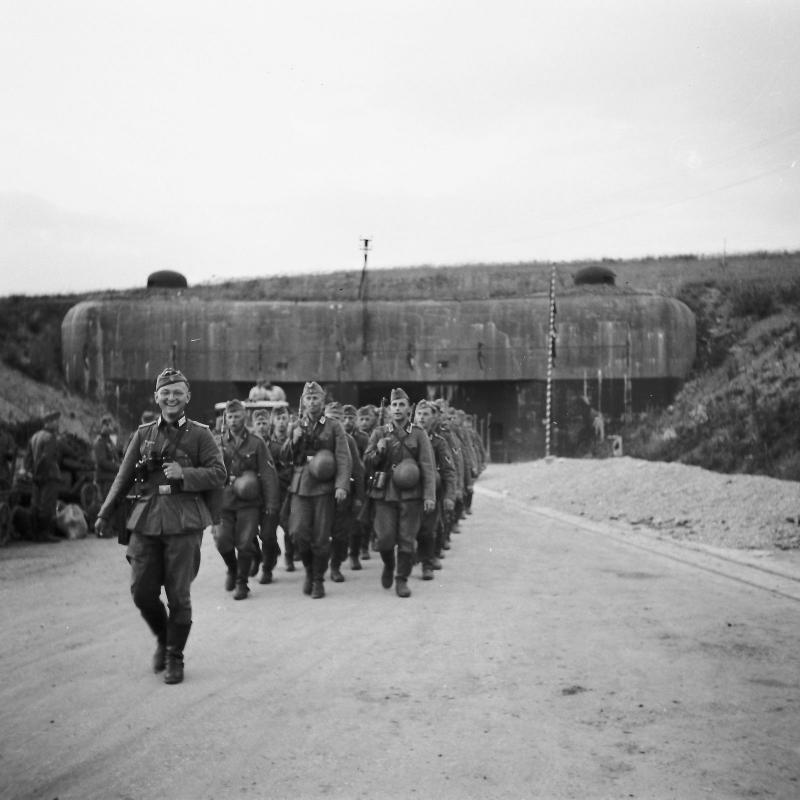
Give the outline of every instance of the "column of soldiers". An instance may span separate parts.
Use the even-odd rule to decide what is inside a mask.
[[[412,402],[403,388],[392,389],[388,406],[344,406],[326,399],[326,393],[316,381],[305,383],[295,419],[286,406],[255,414],[249,429],[244,404],[236,399],[225,404],[223,430],[215,437],[207,427],[188,418],[185,411],[191,396],[187,377],[171,368],[158,376],[154,398],[162,414],[135,431],[96,518],[99,536],[110,532],[116,508],[133,493],[133,505],[126,524],[126,555],[131,565],[131,595],[157,642],[151,665],[169,684],[183,681],[183,653],[192,623],[190,586],[199,569],[202,530],[213,525],[215,544],[225,568],[224,586],[237,601],[249,597],[249,579],[261,569],[259,584],[270,584],[281,552],[276,528],[282,527],[286,571],[294,571],[296,560],[304,566],[303,593],[313,599],[325,598],[325,577],[338,584],[346,580],[341,568],[347,561],[354,572],[377,551],[382,562],[380,584],[403,598],[410,597],[409,578],[416,563],[420,564],[423,581],[434,577],[461,519],[471,513],[472,486],[486,463],[482,444],[462,413],[440,400]],[[163,586],[169,607],[159,598]]]
[[[313,599],[324,598],[326,577],[335,583],[345,582],[344,563],[356,572],[377,551],[383,563],[381,585],[403,598],[411,596],[408,580],[415,564],[420,563],[422,580],[433,580],[462,518],[471,513],[472,484],[486,463],[483,445],[464,414],[441,401],[420,400],[414,407],[404,389],[393,389],[386,408],[367,405],[360,408],[326,400],[326,392],[316,381],[304,385],[297,416],[292,419],[287,406],[254,412],[250,437],[244,424],[244,406],[237,399],[226,404],[225,425],[219,444],[228,474],[220,525],[215,528],[216,544],[226,566],[225,588],[238,600],[248,596],[247,578],[261,565],[260,584],[270,584],[281,551],[277,533],[278,524],[283,530],[285,569],[294,572],[296,560],[304,567],[303,592]]]

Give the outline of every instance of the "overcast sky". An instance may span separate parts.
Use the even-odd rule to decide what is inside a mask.
[[[138,286],[156,269],[179,269],[192,284],[233,277],[361,268],[360,238],[373,238],[370,267],[586,258],[800,249],[800,6],[798,0],[444,0],[236,1],[0,0],[0,294],[65,292]]]

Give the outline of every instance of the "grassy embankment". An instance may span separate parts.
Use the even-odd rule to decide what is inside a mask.
[[[627,454],[649,460],[678,461],[721,472],[760,474],[800,481],[800,274],[793,270],[743,279],[684,283],[676,295],[696,313],[698,353],[692,375],[668,409],[650,412],[623,428]]]

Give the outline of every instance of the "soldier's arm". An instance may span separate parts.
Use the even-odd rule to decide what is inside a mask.
[[[140,446],[140,437],[137,429],[131,438],[116,476],[102,505],[97,515],[98,518],[109,518],[117,505],[126,495],[134,482],[134,474],[135,466],[139,458]]]
[[[456,468],[452,453],[446,440],[442,437],[438,437],[436,441],[438,446],[437,451],[437,461],[442,484],[442,501],[446,500],[455,501],[456,487]]]
[[[386,458],[386,451],[379,451],[377,446],[379,441],[383,438],[384,431],[382,426],[378,426],[372,432],[368,443],[364,453],[364,464],[368,471],[373,471],[382,467]]]
[[[340,423],[335,422],[334,428],[335,446],[336,473],[335,480],[335,488],[343,490],[349,494],[350,483],[349,485],[352,466],[350,451],[344,430]]]
[[[184,467],[182,471],[183,490],[190,492],[199,492],[224,486],[227,474],[222,456],[212,435],[207,427],[196,426],[194,430],[195,435],[199,437],[198,458],[198,465]]]
[[[357,446],[354,439],[348,439],[352,464],[353,494],[356,499],[363,500],[365,495],[365,472],[364,465],[359,456]]]
[[[262,490],[262,496],[267,513],[268,512],[276,513],[279,509],[280,503],[280,489],[277,471],[268,447],[263,441],[259,441],[257,448],[257,461]]]
[[[422,473],[423,487],[423,497],[425,501],[435,502],[436,494],[436,472],[434,452],[430,441],[427,435],[422,431],[418,431],[419,453],[419,465]]]

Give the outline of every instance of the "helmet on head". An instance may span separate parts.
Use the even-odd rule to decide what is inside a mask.
[[[251,471],[245,471],[242,475],[238,476],[233,482],[232,487],[233,491],[237,498],[248,501],[258,499],[260,491],[258,478],[255,472]]]
[[[401,461],[395,467],[392,474],[392,481],[398,489],[405,490],[414,488],[418,483],[420,476],[419,467],[414,459],[406,458]]]
[[[334,455],[330,450],[323,449],[316,452],[309,462],[308,466],[310,474],[318,481],[323,482],[331,480],[336,473],[336,463]]]

